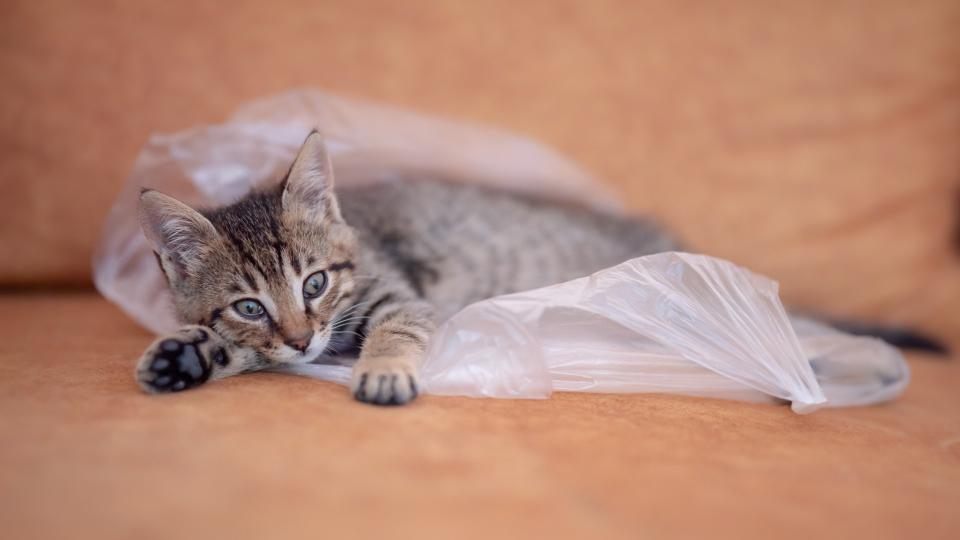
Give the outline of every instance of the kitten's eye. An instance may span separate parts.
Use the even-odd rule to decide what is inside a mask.
[[[303,297],[310,299],[315,298],[321,294],[325,290],[327,283],[327,279],[326,272],[320,271],[309,276],[305,281],[303,287]]]
[[[251,319],[257,319],[263,316],[265,312],[263,305],[259,302],[251,299],[238,300],[233,305],[234,309],[242,316]]]

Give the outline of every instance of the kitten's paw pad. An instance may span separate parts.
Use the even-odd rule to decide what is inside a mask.
[[[210,356],[216,357],[218,350],[222,356],[222,348],[218,348],[208,356],[205,345],[211,340],[209,331],[199,328],[190,328],[182,331],[175,335],[156,341],[144,354],[140,361],[137,371],[137,379],[141,387],[149,393],[158,393],[182,391],[199,385],[209,380],[212,370]]]
[[[408,367],[402,366],[378,365],[374,366],[366,365],[359,365],[355,367],[351,387],[354,396],[358,401],[379,405],[402,405],[414,400],[419,392],[418,380],[415,374]]]

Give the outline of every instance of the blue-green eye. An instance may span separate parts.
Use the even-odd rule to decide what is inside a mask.
[[[326,272],[320,271],[311,275],[304,281],[303,290],[303,296],[308,299],[316,298],[326,289],[327,281]]]
[[[234,309],[242,316],[251,319],[257,319],[263,316],[265,312],[263,305],[258,301],[250,299],[244,299],[238,301],[233,304]]]

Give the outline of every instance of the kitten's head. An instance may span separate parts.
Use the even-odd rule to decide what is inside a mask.
[[[167,279],[178,316],[184,324],[205,324],[233,343],[258,353],[261,358],[274,362],[307,362],[321,354],[331,338],[332,322],[348,303],[346,297],[354,288],[353,261],[356,243],[352,230],[343,222],[334,193],[332,171],[321,136],[315,131],[308,136],[284,181],[273,189],[255,192],[229,206],[203,213],[157,191],[145,190],[140,197],[140,223]]]

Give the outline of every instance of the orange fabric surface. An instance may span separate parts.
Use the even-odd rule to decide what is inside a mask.
[[[132,379],[133,361],[150,338],[94,294],[0,296],[0,486],[0,521],[5,538],[486,538],[957,538],[960,523],[960,362],[911,357],[914,381],[901,399],[885,406],[822,411],[798,417],[786,407],[658,395],[559,394],[544,402],[427,397],[406,408],[379,408],[355,403],[343,387],[315,380],[271,374],[244,375],[178,394],[159,396],[142,395]]]
[[[0,215],[0,246],[17,255],[0,258],[0,284],[89,283],[89,260],[104,214],[148,135],[221,120],[243,101],[295,87],[313,86],[446,116],[489,123],[531,135],[559,148],[620,190],[633,208],[655,211],[696,247],[779,278],[790,302],[838,313],[921,325],[948,335],[960,329],[944,317],[959,303],[956,251],[952,247],[960,153],[960,4],[952,0],[923,0],[668,2],[651,1],[414,2],[400,4],[384,0],[340,2],[69,2],[62,0],[15,0],[0,7],[0,180],[6,204]]]
[[[786,302],[820,312],[919,327],[960,345],[960,271],[954,241],[960,152],[960,3],[950,0],[660,2],[656,1],[400,2],[361,0],[346,2],[143,2],[12,0],[0,8],[0,286],[89,285],[89,259],[106,211],[148,135],[221,120],[241,102],[294,87],[313,87],[518,131],[555,146],[619,190],[632,208],[657,213],[695,247],[780,279]],[[795,415],[783,407],[655,395],[558,395],[544,402],[423,397],[414,407],[383,409],[356,405],[340,386],[266,373],[239,377],[179,395],[147,397],[132,382],[133,362],[151,338],[95,294],[0,294],[0,532],[9,538],[236,538],[413,537],[637,538],[641,537],[960,538],[960,363],[911,356],[914,380],[903,398],[886,406]]]

